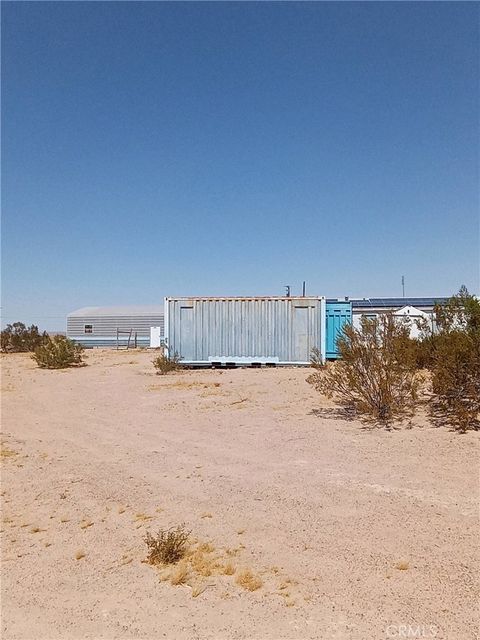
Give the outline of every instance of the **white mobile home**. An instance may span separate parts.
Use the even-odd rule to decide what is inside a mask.
[[[358,328],[362,317],[374,318],[383,313],[390,312],[399,317],[407,317],[411,319],[411,337],[417,337],[419,333],[415,321],[421,319],[426,319],[430,322],[433,322],[433,311],[436,304],[445,304],[449,298],[445,297],[439,297],[421,298],[417,297],[415,298],[369,298],[357,299],[351,298],[353,318],[353,325]]]

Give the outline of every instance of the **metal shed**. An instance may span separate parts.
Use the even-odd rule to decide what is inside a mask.
[[[120,333],[120,344],[125,346],[130,330],[137,335],[137,345],[145,347],[150,346],[150,333],[151,327],[160,327],[160,334],[164,334],[164,310],[162,305],[152,305],[148,306],[83,307],[67,315],[67,336],[87,348],[100,347],[115,347],[117,343],[117,330],[124,333]]]
[[[170,354],[178,353],[187,365],[283,365],[287,364],[304,365],[309,364],[312,348],[317,347],[325,358],[325,297],[171,297],[165,299],[165,343]]]

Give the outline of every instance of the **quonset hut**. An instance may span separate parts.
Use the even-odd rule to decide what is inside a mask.
[[[130,347],[134,344],[135,333],[137,346],[148,347],[150,343],[151,327],[159,327],[159,335],[163,335],[164,329],[164,312],[163,305],[143,306],[87,307],[76,310],[67,316],[67,337],[76,341],[86,348],[126,346],[130,337]]]

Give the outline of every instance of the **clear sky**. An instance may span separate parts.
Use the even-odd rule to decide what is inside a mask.
[[[65,313],[85,305],[160,304],[164,295],[282,295],[286,284],[300,294],[302,280],[307,280],[307,293],[332,296],[399,296],[402,273],[406,277],[406,295],[449,296],[464,282],[473,293],[479,289],[479,3],[306,3],[2,2],[2,224],[3,322],[34,322],[47,329],[64,329]]]

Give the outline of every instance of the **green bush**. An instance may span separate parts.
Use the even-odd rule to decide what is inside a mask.
[[[437,336],[429,330],[429,335],[425,335],[412,341],[414,345],[416,362],[417,369],[432,369],[437,340]]]
[[[429,367],[431,371],[432,385],[432,411],[435,417],[440,417],[458,431],[462,432],[480,427],[480,301],[469,293],[463,286],[458,293],[450,299],[446,305],[435,307],[435,317],[436,331],[425,338],[429,343],[431,351]]]
[[[57,335],[48,338],[46,342],[35,349],[34,355],[32,357],[37,363],[40,368],[53,369],[58,369],[65,368],[82,364],[83,347],[64,336]]]
[[[1,333],[0,343],[2,352],[33,352],[37,347],[46,342],[48,335],[46,332],[40,333],[36,325],[27,326],[19,321],[8,325]]]
[[[313,364],[316,371],[307,379],[317,390],[342,405],[366,418],[388,426],[395,420],[412,414],[418,399],[418,392],[422,379],[416,369],[416,352],[412,341],[409,336],[410,330],[409,324],[389,314],[383,314],[374,319],[362,318],[361,327],[357,329],[351,325],[346,325],[337,341],[341,359],[325,367],[319,366],[317,360]]]
[[[178,370],[182,368],[181,361],[182,359],[180,355],[176,352],[170,356],[168,353],[164,352],[152,361],[158,375],[162,375]]]

